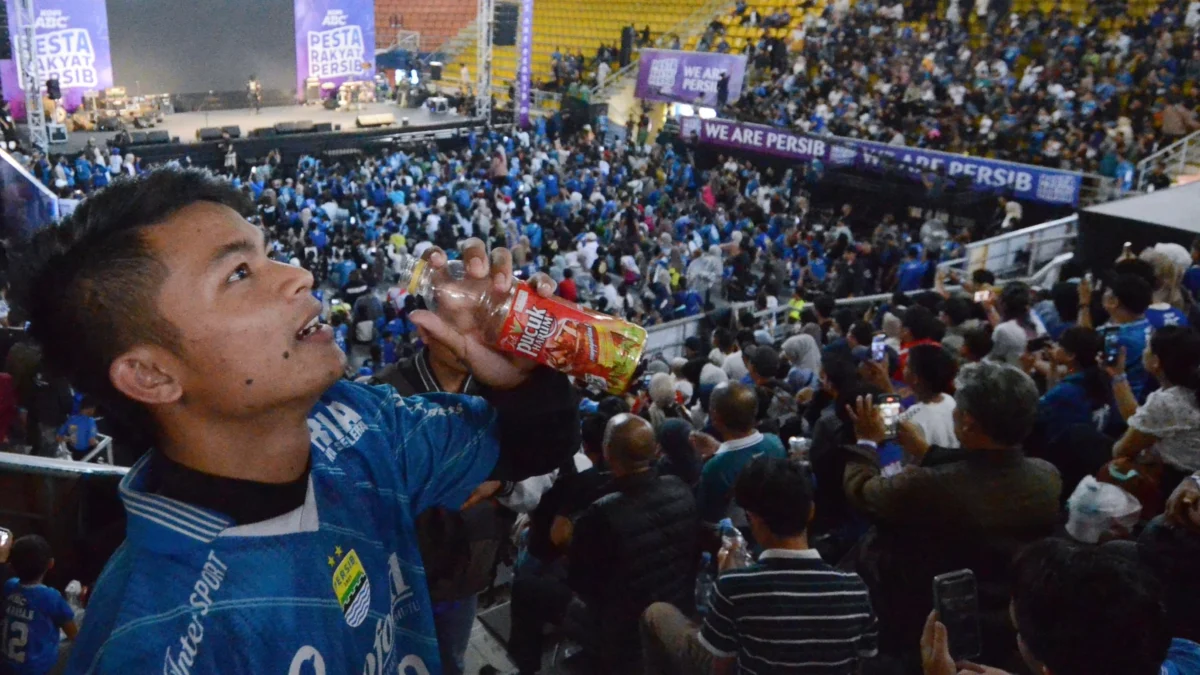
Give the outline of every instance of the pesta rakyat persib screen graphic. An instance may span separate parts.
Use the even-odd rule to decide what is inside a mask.
[[[305,91],[305,81],[310,77],[317,77],[322,83],[331,82],[339,85],[348,79],[373,80],[375,73],[375,17],[373,0],[295,0],[297,70],[297,92]]]
[[[47,80],[55,76],[59,81],[65,108],[71,112],[80,105],[87,90],[99,91],[113,86],[113,73],[110,51],[106,1],[102,0],[39,0],[36,4],[36,47],[42,91]],[[3,95],[16,119],[25,119],[24,94],[21,87],[22,74],[15,59],[0,61],[0,78],[3,82]],[[18,50],[16,26],[16,0],[6,0],[8,16],[8,30],[13,42],[12,49],[14,57]]]

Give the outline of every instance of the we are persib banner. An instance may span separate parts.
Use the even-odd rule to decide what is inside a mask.
[[[974,190],[1006,193],[1017,199],[1056,205],[1078,206],[1082,177],[1079,173],[1036,166],[902,146],[896,146],[833,136],[820,136],[763,125],[742,123],[719,119],[705,120],[690,116],[681,122],[681,134],[686,140],[695,137],[700,144],[771,155],[802,162],[818,160],[832,167],[849,167],[872,172],[903,171],[918,179],[927,172],[934,172],[953,181],[970,180]]]
[[[351,77],[360,81],[373,80],[375,72],[375,15],[374,0],[295,0],[295,13],[297,64],[297,92],[301,94],[305,91],[305,81],[310,77],[317,77],[322,84],[329,82],[339,85]]]
[[[110,52],[106,0],[38,0],[36,4],[35,47],[38,62],[40,85],[44,92],[46,80],[57,77],[63,96],[63,105],[71,112],[81,104],[86,90],[99,91],[113,86],[113,74]],[[0,61],[0,78],[3,84],[3,95],[15,117],[22,120],[25,115],[24,93],[21,86],[22,76],[19,65],[15,59]],[[8,23],[7,29],[12,37],[12,49],[14,56],[18,53],[17,0],[6,0]]]
[[[729,80],[727,104],[737,100],[742,88],[747,58],[743,55],[669,50],[644,49],[640,51],[638,76],[635,94],[638,99],[685,103],[715,108],[718,98],[718,86],[722,76],[727,73]]]

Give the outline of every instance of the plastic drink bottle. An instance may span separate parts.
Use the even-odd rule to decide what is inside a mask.
[[[637,367],[646,339],[646,329],[623,320],[591,311],[557,297],[543,298],[526,282],[515,280],[508,292],[499,292],[494,289],[492,276],[479,279],[467,278],[464,263],[455,260],[436,270],[423,260],[413,259],[400,270],[398,285],[423,298],[428,308],[465,335],[477,335],[484,342],[501,351],[525,357],[582,380],[588,387],[616,394],[624,392]]]

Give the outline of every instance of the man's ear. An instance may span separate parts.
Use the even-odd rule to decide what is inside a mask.
[[[161,348],[149,346],[137,346],[116,358],[110,366],[109,373],[110,380],[115,388],[130,399],[148,405],[158,405],[176,402],[182,397],[182,385],[177,377],[172,374],[173,360],[166,356]]]

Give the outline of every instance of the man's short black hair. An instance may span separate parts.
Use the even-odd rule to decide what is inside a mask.
[[[972,307],[971,303],[967,298],[960,296],[953,296],[945,301],[943,310],[949,319],[952,326],[958,326],[964,323],[970,319],[972,315]]]
[[[715,343],[721,351],[726,352],[732,348],[736,343],[735,336],[733,332],[727,328],[721,327],[716,330],[714,334]]]
[[[994,345],[990,329],[985,327],[980,327],[964,331],[963,338],[964,346],[970,358],[977,361],[983,358],[990,353]]]
[[[932,339],[937,333],[937,326],[938,320],[930,310],[920,305],[915,305],[906,310],[902,319],[902,326],[908,328],[915,340]]]
[[[740,472],[734,486],[735,501],[746,511],[759,517],[770,532],[777,537],[790,537],[802,534],[806,531],[813,503],[813,491],[806,472],[802,467],[787,460],[763,455],[751,460]]]
[[[822,294],[815,299],[813,303],[814,308],[821,319],[831,318],[836,304],[834,297],[827,294]]]
[[[874,328],[868,323],[864,321],[859,321],[850,326],[849,335],[853,337],[860,345],[871,345],[874,334]]]
[[[856,312],[848,308],[844,308],[835,311],[833,315],[834,321],[838,328],[839,332],[844,335],[849,335],[852,327],[857,317]]]
[[[972,282],[977,285],[994,285],[996,280],[995,274],[989,270],[985,269],[976,269],[971,276]]]
[[[908,352],[907,366],[930,392],[934,394],[942,394],[952,392],[954,380],[957,370],[956,363],[950,354],[941,346],[929,344],[913,346]]]
[[[1021,552],[1014,561],[1013,612],[1020,637],[1030,654],[1056,675],[1156,675],[1167,654],[1171,639],[1161,589],[1155,580],[1134,559],[1096,547],[1085,547],[1060,539],[1051,538],[1034,543]]]
[[[765,378],[775,378],[780,368],[780,356],[778,351],[771,346],[767,345],[756,345],[750,364],[758,376]]]
[[[1109,288],[1113,295],[1124,309],[1135,315],[1143,315],[1152,302],[1153,291],[1149,283],[1139,275],[1133,274],[1119,274],[1111,282]]]
[[[21,266],[17,276],[24,284],[17,290],[15,302],[29,314],[31,335],[42,346],[44,362],[51,371],[65,375],[76,389],[95,396],[116,415],[136,418],[145,411],[120,394],[109,381],[109,366],[120,355],[137,344],[154,344],[178,352],[180,339],[176,328],[157,313],[156,292],[169,274],[164,264],[155,258],[143,236],[144,228],[163,223],[178,211],[199,201],[227,205],[246,217],[254,213],[253,204],[234,186],[204,170],[161,168],[139,177],[119,180],[83,201],[68,220],[57,227],[42,228],[16,257]]]
[[[9,561],[21,583],[28,584],[34,583],[41,579],[49,569],[53,556],[51,548],[47,540],[38,535],[26,535],[15,540],[11,548]]]
[[[831,351],[823,354],[821,358],[822,371],[829,382],[840,391],[856,385],[859,379],[857,364],[848,351]]]
[[[594,413],[585,416],[581,423],[581,438],[585,449],[588,454],[599,455],[603,453],[603,440],[608,421],[612,416],[601,413]]]
[[[1079,305],[1077,284],[1069,282],[1059,282],[1053,287],[1050,294],[1052,302],[1058,314],[1061,321],[1070,324],[1074,323],[1078,314]]]
[[[573,270],[569,268],[563,270],[563,275],[564,279],[569,279],[573,278],[574,274]]]

